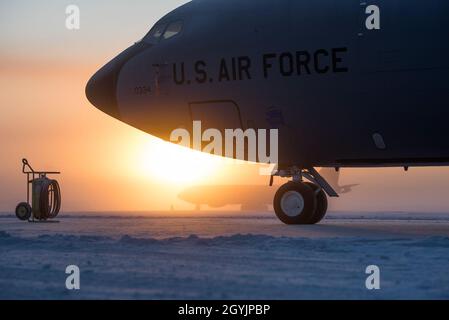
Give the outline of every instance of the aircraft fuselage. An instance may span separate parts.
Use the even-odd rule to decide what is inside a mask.
[[[358,1],[317,0],[313,1],[289,0],[259,0],[255,1],[227,0],[196,0],[178,8],[161,19],[155,26],[166,26],[178,21],[182,21],[182,31],[170,38],[145,38],[114,59],[94,76],[87,90],[88,97],[97,107],[132,126],[167,140],[175,128],[191,128],[193,120],[200,120],[211,127],[279,129],[280,166],[333,166],[337,167],[370,166],[444,165],[449,163],[449,128],[447,121],[449,114],[449,18],[449,3],[444,0],[426,1],[378,0],[363,4]],[[367,27],[369,16],[368,5],[376,5],[380,11],[379,25],[371,30]],[[103,89],[103,94],[94,94],[96,88]]]

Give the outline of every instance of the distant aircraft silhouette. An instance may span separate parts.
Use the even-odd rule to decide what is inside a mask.
[[[340,194],[345,194],[351,192],[353,188],[359,186],[359,184],[352,184],[341,186],[339,185],[340,171],[341,170],[337,171],[335,169],[331,168],[321,168],[320,173],[335,190]]]
[[[241,211],[267,211],[272,203],[273,196],[276,191],[275,188],[270,188],[269,186],[251,185],[224,185],[220,186],[196,186],[188,188],[181,192],[178,196],[179,199],[195,205],[198,212],[203,204],[213,208],[221,208],[230,205],[242,205]]]
[[[258,185],[234,185],[208,186],[193,186],[182,191],[178,196],[178,198],[189,203],[194,204],[197,211],[201,210],[201,205],[206,205],[212,208],[221,208],[230,205],[241,205],[241,211],[268,211],[272,205],[272,200],[276,190],[268,186]],[[323,168],[320,173],[332,186],[336,190],[341,194],[345,194],[351,192],[354,187],[358,186],[358,184],[353,184],[341,186],[339,184],[340,172],[330,168]]]

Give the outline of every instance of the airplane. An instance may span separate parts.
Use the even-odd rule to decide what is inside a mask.
[[[199,185],[186,188],[178,194],[178,198],[182,200],[195,205],[195,210],[200,211],[202,205],[206,205],[212,208],[222,208],[228,205],[241,205],[241,211],[266,212],[272,204],[272,199],[274,195],[274,191],[269,186],[257,185]],[[320,175],[330,184],[339,195],[350,193],[354,187],[359,186],[359,184],[351,184],[340,186],[339,181],[341,170],[337,171],[333,168],[323,168],[319,170]]]
[[[339,183],[340,176],[341,170],[336,170],[333,168],[322,168],[319,172],[319,173],[334,189],[338,194],[346,194],[352,192],[353,188],[354,188],[360,185],[358,184],[350,184],[341,186]]]
[[[195,120],[203,121],[209,128],[277,129],[279,133],[279,164],[273,175],[291,179],[277,191],[273,203],[276,215],[285,224],[316,224],[324,218],[327,210],[327,197],[338,197],[338,193],[315,168],[386,167],[449,166],[449,131],[447,123],[449,114],[449,2],[445,0],[424,1],[412,0],[374,0],[362,1],[312,0],[193,0],[162,17],[142,39],[121,53],[92,76],[86,87],[87,98],[93,105],[107,114],[136,128],[168,141],[174,128],[191,128]]]
[[[257,185],[205,185],[203,186],[195,186],[187,188],[178,194],[178,198],[189,203],[194,204],[197,211],[200,211],[202,205],[206,205],[212,208],[222,208],[228,205],[241,205],[241,211],[266,212],[271,204],[271,200],[274,194],[273,190],[269,186]]]

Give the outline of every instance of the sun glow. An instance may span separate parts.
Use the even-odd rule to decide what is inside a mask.
[[[139,157],[139,170],[143,171],[144,175],[160,180],[164,182],[180,184],[185,184],[205,182],[217,171],[224,160],[218,157],[191,150],[186,148],[157,139],[153,139],[145,143]]]

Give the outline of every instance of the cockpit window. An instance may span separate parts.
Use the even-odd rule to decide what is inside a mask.
[[[177,35],[182,31],[183,23],[182,21],[175,21],[177,22],[170,23],[164,33],[163,36],[164,39],[168,39],[173,37]]]
[[[169,24],[165,23],[166,24],[156,24],[150,31],[143,39],[143,41],[152,44],[156,44],[162,39],[166,40],[171,38],[177,35],[182,32],[183,26],[183,21],[176,21]]]
[[[157,26],[156,24],[144,38],[143,40],[146,42],[157,42],[161,37],[165,30],[167,25],[165,24],[158,24]]]

